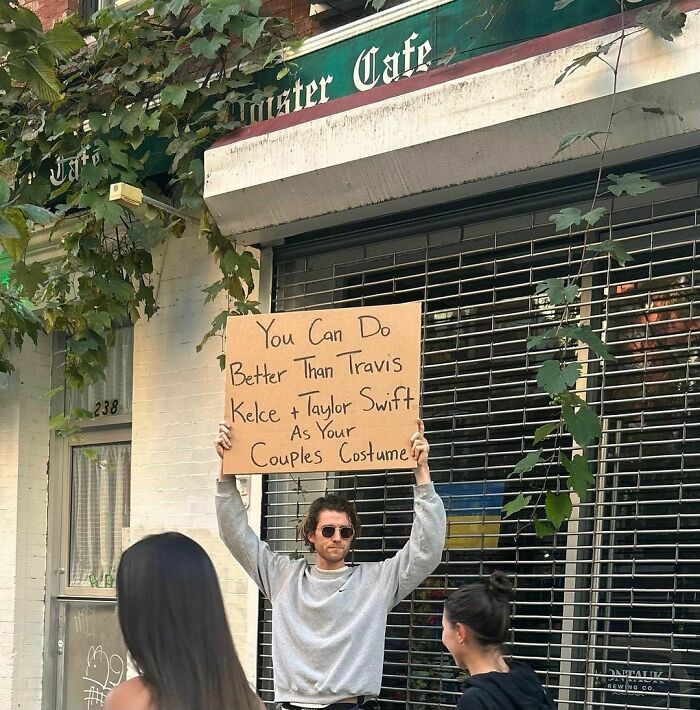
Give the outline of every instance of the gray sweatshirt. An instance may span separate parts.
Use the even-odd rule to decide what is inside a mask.
[[[267,543],[261,541],[247,523],[246,511],[233,479],[217,483],[216,507],[220,533],[229,550],[272,604],[272,654],[276,702],[304,703],[325,705],[353,696],[378,696],[381,687],[383,654],[387,615],[390,609],[414,590],[439,564],[444,544],[446,521],[444,505],[431,483],[414,487],[414,521],[409,541],[396,555],[381,562],[364,563],[333,572],[322,572],[302,559],[291,559],[283,554],[272,552]]]

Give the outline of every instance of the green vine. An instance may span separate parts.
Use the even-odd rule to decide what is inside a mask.
[[[107,8],[85,22],[71,16],[44,33],[37,17],[15,0],[0,3],[0,112],[0,255],[10,259],[9,279],[0,283],[0,372],[11,372],[10,344],[20,348],[26,337],[36,340],[40,331],[66,333],[64,370],[67,387],[81,387],[102,378],[113,328],[152,315],[159,309],[152,253],[167,240],[183,236],[185,220],[149,208],[141,220],[108,198],[112,182],[138,184],[146,193],[197,216],[200,232],[221,269],[221,278],[205,290],[207,302],[225,293],[228,308],[216,317],[203,341],[222,331],[228,314],[251,312],[258,306],[250,298],[257,261],[250,251],[236,249],[234,242],[222,235],[203,202],[203,151],[214,141],[238,128],[242,104],[262,100],[273,88],[255,86],[252,73],[280,61],[291,42],[291,26],[286,20],[261,16],[261,0],[168,0],[146,1],[126,10]],[[49,225],[56,256],[48,264],[31,259],[30,238],[38,226]],[[85,413],[74,411],[51,424],[65,430]]]
[[[620,62],[626,40],[639,32],[649,31],[669,42],[682,33],[687,16],[668,1],[638,12],[633,25],[629,23],[628,8],[642,0],[615,0],[619,7],[621,28],[612,40],[577,58],[564,68],[556,84],[595,61],[603,63],[612,74],[613,82],[607,126],[567,133],[561,140],[555,156],[583,140],[592,143],[598,154],[597,178],[591,202],[585,212],[575,207],[566,207],[550,217],[558,233],[581,228],[582,257],[568,278],[552,278],[536,285],[535,297],[543,308],[556,315],[546,332],[528,338],[527,351],[543,346],[557,351],[556,357],[544,361],[539,367],[536,377],[538,389],[547,394],[558,411],[556,419],[539,427],[534,434],[531,450],[515,465],[513,472],[525,486],[523,475],[537,468],[544,471],[542,486],[533,493],[520,492],[502,508],[505,516],[512,516],[531,506],[530,521],[539,537],[555,533],[571,516],[576,502],[585,502],[594,480],[588,448],[602,436],[600,417],[580,394],[582,364],[571,355],[585,349],[601,361],[613,361],[614,357],[581,313],[581,281],[587,266],[599,255],[604,254],[620,267],[634,258],[612,237],[592,244],[590,237],[594,228],[610,215],[607,207],[597,206],[604,196],[641,195],[659,188],[660,184],[642,173],[606,174],[605,164],[610,136],[614,133],[615,118],[629,108],[618,108],[618,82]],[[650,114],[664,115],[675,113],[656,106],[640,108]],[[562,10],[577,0],[560,0],[553,5],[553,12]],[[554,442],[549,453],[541,446],[544,441]],[[544,515],[541,519],[537,513],[544,499]],[[570,446],[566,441],[573,441],[573,453]]]

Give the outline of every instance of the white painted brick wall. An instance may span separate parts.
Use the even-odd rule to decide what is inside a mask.
[[[20,354],[15,354],[16,373],[0,381],[0,543],[0,696],[0,707],[15,710],[40,708],[41,704],[46,550],[48,433],[49,402],[45,396],[50,387],[51,355],[49,338],[41,338],[36,348],[29,342]]]
[[[249,641],[248,579],[219,540],[214,508],[214,487],[218,461],[212,445],[223,412],[224,378],[216,358],[222,347],[220,338],[212,339],[200,354],[194,349],[210,326],[212,318],[225,307],[225,301],[204,305],[205,294],[200,290],[218,278],[218,269],[204,242],[188,235],[169,244],[158,297],[160,311],[149,321],[141,321],[135,326],[131,493],[131,528],[129,537],[132,542],[152,532],[175,530],[188,534],[202,544],[212,557],[219,575],[228,615],[239,655],[250,677],[254,674],[256,648]],[[161,255],[156,255],[153,263],[160,270]]]
[[[214,509],[214,483],[218,463],[211,444],[223,411],[223,377],[216,358],[222,343],[214,339],[200,354],[194,350],[214,315],[225,306],[221,302],[204,306],[202,288],[217,278],[217,268],[204,243],[190,236],[170,243],[159,294],[161,310],[150,322],[143,321],[135,327],[132,483],[130,541],[152,532],[176,529],[197,539],[209,552],[217,568],[236,645],[247,673],[253,678],[256,662],[255,631],[256,590],[219,540]],[[44,395],[50,387],[50,342],[42,338],[38,348],[27,346],[17,358],[17,371],[11,378],[0,378],[0,618],[0,708],[14,710],[39,710],[41,702],[46,549],[48,429],[49,403]],[[259,480],[253,488],[253,517],[259,522],[260,490]]]

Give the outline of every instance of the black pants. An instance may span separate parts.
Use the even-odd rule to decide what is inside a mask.
[[[379,705],[377,700],[372,698],[364,701],[363,703],[359,704],[350,705],[346,703],[336,703],[320,710],[379,710]],[[296,710],[297,706],[294,704],[284,703],[280,703],[276,705],[278,710]]]

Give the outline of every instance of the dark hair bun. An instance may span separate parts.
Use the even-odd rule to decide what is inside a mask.
[[[514,597],[514,590],[512,582],[510,580],[503,572],[495,571],[489,576],[488,585],[489,592],[494,599],[503,602],[510,602]]]

